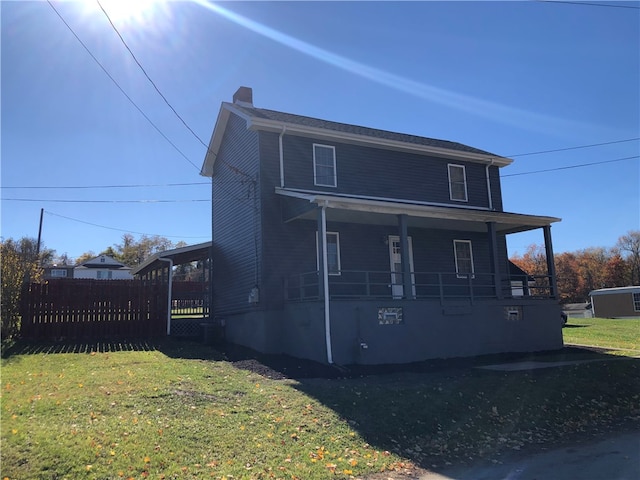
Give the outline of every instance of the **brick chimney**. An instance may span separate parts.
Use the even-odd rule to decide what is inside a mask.
[[[242,105],[253,107],[252,89],[248,87],[240,86],[233,96],[233,103],[237,104]]]

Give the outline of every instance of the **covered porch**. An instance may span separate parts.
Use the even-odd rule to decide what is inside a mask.
[[[296,273],[285,278],[285,300],[290,301],[318,300],[325,297],[324,292],[328,292],[327,298],[343,298],[437,299],[441,301],[467,299],[472,302],[483,299],[527,298],[554,299],[558,296],[551,233],[551,223],[561,220],[554,217],[545,217],[492,211],[484,209],[458,208],[355,198],[332,195],[315,195],[282,190],[278,192],[287,197],[291,208],[285,222],[304,220],[316,220],[319,241],[317,246],[318,270]],[[488,246],[488,269],[481,271],[477,269],[462,273],[459,268],[445,271],[428,271],[416,269],[413,264],[413,247],[409,233],[409,229],[425,231],[450,231],[483,236]],[[329,222],[364,226],[371,225],[392,227],[393,235],[384,236],[381,240],[389,247],[391,261],[389,270],[349,269],[329,270],[327,259],[327,226]],[[516,267],[507,260],[506,235],[537,229],[541,230],[545,246],[547,269],[546,275],[531,276]]]
[[[198,337],[202,335],[202,324],[210,321],[211,313],[210,296],[211,284],[211,269],[212,241],[188,246],[156,253],[132,270],[132,274],[151,284],[162,284],[167,286],[167,305],[166,334],[175,336]],[[196,272],[188,281],[180,277],[181,267],[195,262],[199,265]]]
[[[285,222],[314,221],[317,226],[317,270],[295,273],[285,279],[284,313],[277,317],[285,322],[277,328],[285,350],[293,355],[333,363],[352,363],[371,364],[412,362],[432,358],[444,358],[504,352],[551,350],[563,346],[550,225],[560,219],[485,210],[284,191],[279,191],[286,198]],[[327,243],[328,224],[337,230],[350,228],[349,233],[360,230],[359,242],[369,241],[375,248],[367,247],[367,255],[375,265],[374,253],[388,255],[388,269],[344,268],[335,269],[332,250]],[[544,240],[547,263],[547,274],[534,277],[511,267],[508,261],[506,235],[540,229]],[[457,261],[439,262],[424,259],[446,253],[454,257],[452,238],[474,238],[478,267],[462,270]],[[423,269],[424,265],[452,265],[450,269]],[[437,239],[438,249],[428,247],[432,237]]]

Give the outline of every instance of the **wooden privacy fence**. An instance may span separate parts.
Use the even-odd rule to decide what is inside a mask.
[[[100,339],[118,337],[123,338],[160,336],[166,334],[168,288],[166,284],[144,282],[137,280],[113,280],[61,279],[38,283],[28,284],[23,287],[21,302],[21,334],[23,338],[44,340],[67,339],[77,340]]]

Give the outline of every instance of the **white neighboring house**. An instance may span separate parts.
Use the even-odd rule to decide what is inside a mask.
[[[133,279],[131,272],[131,268],[107,255],[101,255],[85,262],[75,267],[73,277],[76,278],[85,278],[103,280],[128,280]]]

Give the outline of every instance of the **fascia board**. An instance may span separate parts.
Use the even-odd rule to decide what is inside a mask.
[[[132,269],[132,274],[136,274],[145,269],[157,260],[163,258],[170,257],[196,250],[204,248],[210,248],[212,245],[212,241],[201,243],[164,251],[160,252],[157,252],[150,256],[144,261],[140,264]]]
[[[562,220],[555,217],[539,216],[502,212],[480,211],[465,211],[457,209],[400,203],[391,205],[387,202],[344,198],[337,198],[332,196],[316,195],[309,195],[309,201],[328,208],[344,209],[375,213],[396,215],[405,214],[411,216],[446,219],[485,223],[490,222],[512,225],[522,225],[540,227],[546,226]]]
[[[640,286],[628,286],[626,287],[616,287],[600,289],[594,290],[589,293],[589,296],[597,296],[608,295],[621,294],[640,293]]]
[[[514,160],[504,157],[487,155],[416,144],[343,132],[276,121],[258,118],[250,117],[247,128],[254,130],[263,130],[279,132],[286,126],[286,133],[314,136],[335,139],[341,141],[373,145],[394,150],[400,150],[431,155],[444,158],[468,161],[502,167],[510,165]]]

